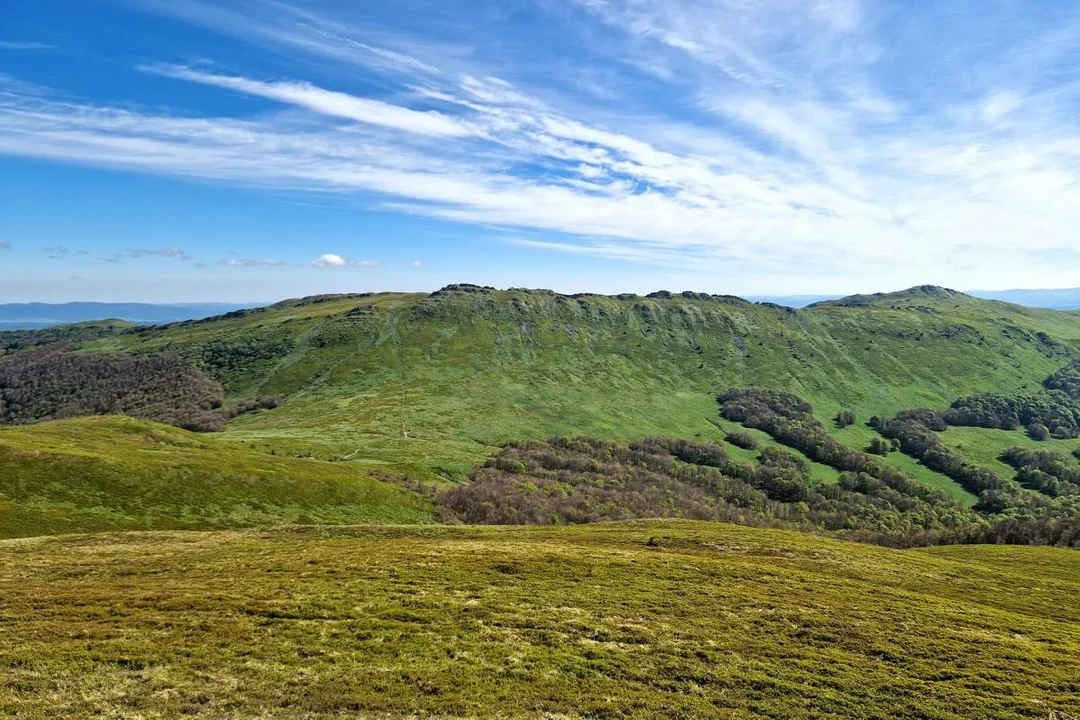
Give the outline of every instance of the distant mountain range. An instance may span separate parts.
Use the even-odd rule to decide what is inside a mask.
[[[260,306],[261,303],[232,304],[223,303],[169,304],[73,302],[61,304],[34,303],[20,304],[0,304],[0,330],[31,329],[64,324],[110,319],[116,319],[144,325],[156,325],[215,316],[240,309]],[[1031,307],[1060,310],[1080,309],[1080,288],[1067,289],[984,291],[970,291],[966,294],[979,298],[997,300]],[[843,296],[835,295],[766,295],[745,297],[752,302],[766,302],[792,307],[804,307],[819,302],[838,299]]]
[[[998,300],[1031,307],[1061,310],[1067,310],[1080,309],[1080,287],[1070,289],[1034,290],[980,291],[972,291],[967,294],[980,298]]]
[[[88,302],[73,302],[61,304],[31,303],[21,304],[0,304],[0,330],[31,329],[56,325],[110,319],[124,320],[138,324],[155,325],[214,316],[255,305],[254,303],[242,304],[211,303],[189,304],[106,303]]]

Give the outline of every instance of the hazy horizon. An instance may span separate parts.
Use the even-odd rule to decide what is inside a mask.
[[[3,311],[15,308],[25,309],[38,306],[49,309],[102,306],[106,308],[132,306],[162,309],[190,309],[200,311],[178,319],[186,319],[209,316],[216,307],[221,313],[235,309],[262,307],[303,295],[292,295],[267,299],[255,300],[188,302],[149,302],[122,300],[105,301],[95,300],[69,300],[54,302],[29,301],[25,302],[6,302],[0,299],[0,328],[16,325],[35,326],[28,322],[29,315],[24,315],[22,319],[5,318]],[[1067,288],[988,290],[957,290],[962,293],[985,299],[996,299],[1037,308],[1067,310],[1080,308],[1080,288]],[[756,294],[737,295],[751,302],[771,302],[803,308],[815,302],[845,297],[849,294],[829,293],[801,293],[788,295]],[[705,292],[691,288],[674,289],[656,288],[644,291],[625,291],[601,294],[615,295],[624,292],[643,296],[656,292],[667,291],[677,294],[685,291]],[[340,293],[312,293],[317,294],[357,294],[369,292],[431,293],[441,288],[432,289],[375,291],[351,290]],[[529,290],[546,290],[567,295],[588,293],[592,291],[563,291],[556,288],[533,287]],[[920,287],[913,287],[853,294],[886,294]],[[90,317],[86,319],[110,319],[103,315]],[[56,323],[51,321],[47,323],[38,322],[37,326]],[[115,318],[131,320],[133,316]],[[44,314],[39,320],[47,318]]]

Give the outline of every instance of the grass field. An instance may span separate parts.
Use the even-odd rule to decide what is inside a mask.
[[[171,427],[120,417],[97,417],[0,429],[0,538],[99,530],[224,528],[294,523],[430,522],[430,510],[418,496],[372,476],[369,470],[356,464],[277,457]]]
[[[1046,548],[966,547],[897,551],[785,532],[706,524],[646,522],[566,528],[353,527],[186,533],[141,533],[0,541],[0,714],[28,718],[79,717],[128,718],[504,717],[680,718],[1044,718],[1049,707],[1080,714],[1080,553]]]

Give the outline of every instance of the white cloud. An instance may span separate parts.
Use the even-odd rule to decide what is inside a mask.
[[[325,268],[356,267],[375,267],[380,266],[384,263],[372,260],[355,260],[346,258],[340,255],[327,253],[320,256],[311,262],[314,267]]]
[[[238,77],[220,75],[174,66],[147,66],[144,70],[171,77],[219,87],[284,103],[299,106],[324,115],[431,136],[458,137],[472,134],[471,130],[453,119],[435,111],[421,112],[376,100],[357,97],[345,93],[327,90],[302,82],[265,82]]]
[[[410,263],[411,266],[416,267],[422,267],[426,266],[427,263],[423,261],[417,260],[415,260]]]
[[[345,267],[348,263],[342,256],[334,254],[324,254],[315,259],[312,264],[317,267]]]
[[[285,262],[274,259],[246,258],[235,258],[221,261],[217,265],[224,267],[231,267],[236,268],[245,267],[276,267],[283,266]]]

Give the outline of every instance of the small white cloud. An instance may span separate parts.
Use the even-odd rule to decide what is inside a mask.
[[[244,258],[239,258],[220,261],[218,265],[224,267],[276,267],[284,265],[284,262],[274,259]]]
[[[334,254],[324,254],[314,260],[312,264],[317,267],[342,267],[347,264],[346,260],[341,256]]]
[[[373,260],[354,260],[346,258],[340,255],[327,253],[320,256],[311,262],[313,266],[323,268],[346,267],[374,267],[382,265],[381,262]]]
[[[418,260],[415,260],[410,263],[413,267],[422,267],[426,266],[426,262]]]
[[[151,248],[131,248],[127,250],[128,256],[133,258],[150,257],[155,257],[170,258],[182,260],[191,260],[190,256],[178,247],[172,246],[171,247]]]

